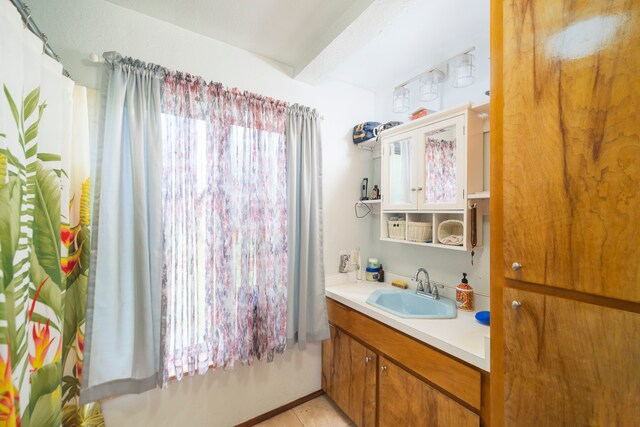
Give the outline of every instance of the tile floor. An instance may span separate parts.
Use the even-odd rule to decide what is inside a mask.
[[[324,395],[322,395],[265,421],[257,425],[260,427],[351,427],[355,425]]]

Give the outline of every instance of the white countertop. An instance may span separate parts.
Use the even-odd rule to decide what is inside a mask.
[[[376,289],[400,289],[387,283],[369,282],[365,281],[358,283],[350,282],[336,284],[342,280],[327,280],[326,291],[326,296],[425,343],[430,345],[486,371],[490,371],[489,345],[490,327],[477,322],[474,317],[476,312],[466,312],[458,310],[456,319],[416,319],[402,318],[365,303],[368,296]],[[410,288],[405,292],[413,292]]]

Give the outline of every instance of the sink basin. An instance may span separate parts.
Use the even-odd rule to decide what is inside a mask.
[[[423,296],[417,295],[413,291],[387,290],[375,290],[368,298],[366,302],[371,305],[400,317],[407,318],[456,318],[457,314],[457,310],[455,302],[450,299],[442,297],[437,300],[430,299]]]

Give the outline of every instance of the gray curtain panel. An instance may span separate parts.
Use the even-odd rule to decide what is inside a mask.
[[[81,404],[121,394],[140,393],[157,386],[159,360],[162,254],[161,193],[162,171],[161,83],[164,75],[159,66],[149,65],[108,52],[103,76],[101,136],[95,148],[96,162],[91,175],[94,183],[91,262],[87,301],[87,312],[84,365],[81,390]]]
[[[325,298],[325,284],[323,254],[322,197],[322,152],[319,121],[319,116],[316,111],[296,104],[289,108],[286,132],[287,143],[288,191],[288,270],[287,347],[291,347],[297,342],[300,349],[304,349],[307,342],[321,341],[329,338],[329,330]]]

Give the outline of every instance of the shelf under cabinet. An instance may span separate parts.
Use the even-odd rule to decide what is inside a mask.
[[[399,243],[425,247],[441,248],[451,250],[464,251],[468,251],[468,249],[462,246],[449,245],[445,245],[440,243],[428,243],[416,242],[398,239],[386,238],[380,238],[381,241],[383,241]]]

